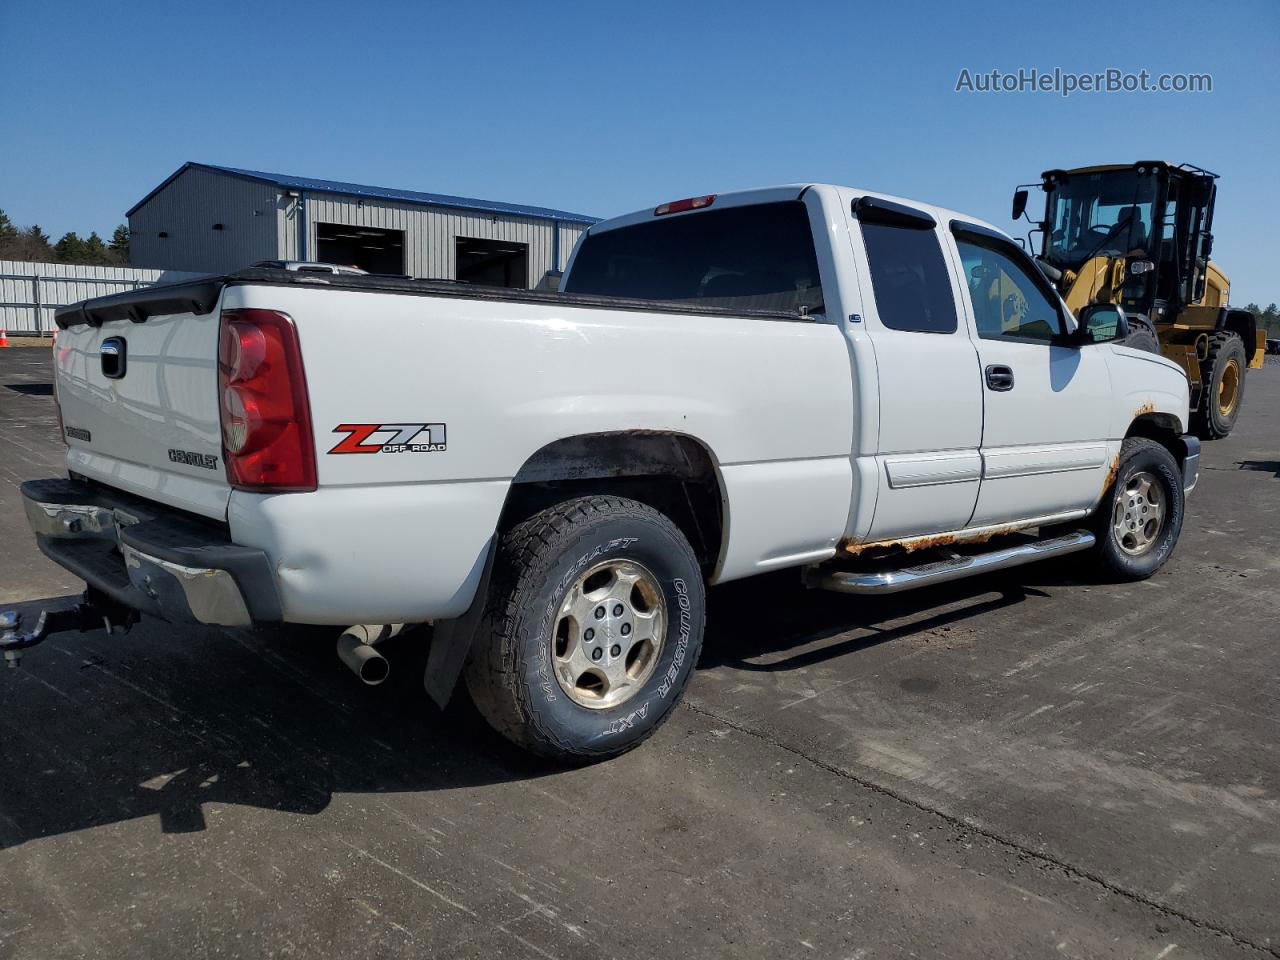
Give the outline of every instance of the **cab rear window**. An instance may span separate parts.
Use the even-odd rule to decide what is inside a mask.
[[[704,211],[587,235],[583,241],[563,289],[567,292],[661,301],[682,301],[732,309],[795,313],[821,311],[823,301],[812,231],[806,207],[799,200]]]

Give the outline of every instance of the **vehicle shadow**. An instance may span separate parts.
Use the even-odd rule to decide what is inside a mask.
[[[334,793],[422,792],[537,778],[561,769],[521,752],[491,731],[463,694],[441,712],[422,690],[428,638],[412,633],[385,645],[393,666],[391,679],[378,689],[365,687],[340,664],[332,649],[338,631],[301,631],[272,636],[180,627],[146,619],[127,637],[61,634],[28,651],[20,670],[0,670],[0,850],[35,839],[153,815],[164,833],[206,830],[205,804],[235,804],[311,815],[326,810]],[[33,620],[40,607],[76,601],[71,597],[14,605]]]
[[[707,632],[699,667],[724,667],[753,672],[777,672],[800,669],[924,631],[956,624],[1045,594],[1016,580],[1016,573],[998,574],[893,595],[855,596],[807,589],[793,570],[716,587],[710,594]]]
[[[237,804],[301,814],[322,813],[335,793],[424,792],[539,778],[563,769],[527,755],[491,731],[461,690],[443,712],[430,702],[422,688],[430,631],[411,632],[382,646],[392,664],[392,678],[380,688],[363,687],[337,660],[333,648],[337,630],[313,628],[268,634],[181,627],[146,619],[126,637],[62,634],[27,652],[22,669],[0,671],[0,847],[131,819],[155,815],[163,833],[207,830],[205,804]],[[883,598],[862,598],[806,590],[793,570],[711,589],[707,635],[699,666],[770,672],[797,669],[919,632],[965,620],[1045,594],[1016,580],[1022,570]],[[1040,564],[1034,583],[1080,582],[1069,567]],[[75,596],[15,605],[33,622],[41,606],[73,605]]]
[[[1243,460],[1239,462],[1239,469],[1243,470],[1263,472],[1272,472],[1275,478],[1280,479],[1280,460]]]
[[[53,397],[53,386],[52,382],[41,382],[39,383],[13,383],[5,384],[6,388],[14,392],[25,396],[40,397]]]

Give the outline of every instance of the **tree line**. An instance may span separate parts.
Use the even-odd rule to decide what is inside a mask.
[[[1280,307],[1273,303],[1264,308],[1251,302],[1245,308],[1255,316],[1260,327],[1265,329],[1269,338],[1275,338],[1280,337]]]
[[[105,266],[127,266],[129,262],[129,228],[122,224],[115,229],[110,240],[105,242],[95,231],[84,239],[74,232],[69,232],[53,243],[37,224],[19,228],[4,212],[0,209],[0,260],[32,261]]]

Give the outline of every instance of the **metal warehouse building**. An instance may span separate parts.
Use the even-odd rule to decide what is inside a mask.
[[[563,271],[576,240],[596,218],[553,209],[267,173],[188,162],[128,211],[132,266],[210,273],[230,272],[260,260],[314,260],[360,267],[372,272],[458,280],[510,287],[537,287],[548,274]]]

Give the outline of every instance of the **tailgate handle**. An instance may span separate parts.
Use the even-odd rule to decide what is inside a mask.
[[[127,363],[127,343],[123,337],[112,337],[104,340],[100,347],[100,356],[102,372],[107,379],[120,379],[125,376]]]

